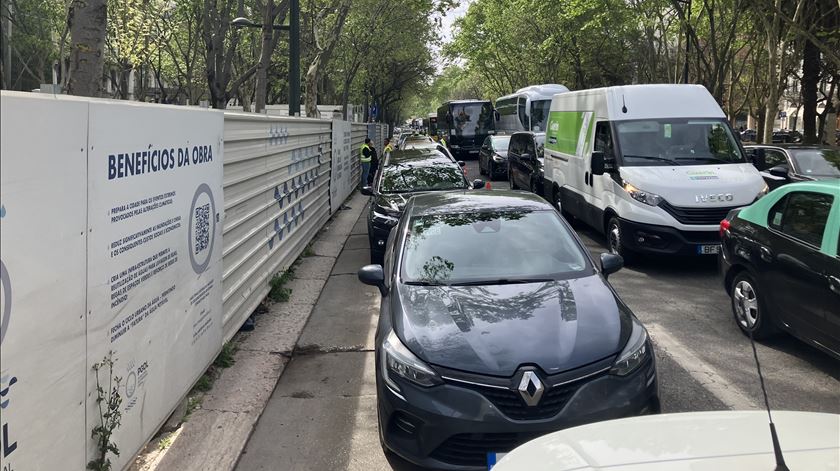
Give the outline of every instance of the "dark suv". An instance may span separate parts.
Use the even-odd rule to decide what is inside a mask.
[[[435,148],[419,148],[415,149],[394,151],[377,173],[372,186],[362,188],[362,194],[372,196],[368,218],[368,231],[372,264],[381,262],[390,230],[397,224],[406,202],[412,195],[428,192],[482,188],[485,183],[481,180],[476,180],[471,184],[466,178],[460,162],[453,161],[452,157]]]
[[[512,135],[508,151],[508,172],[511,189],[525,189],[539,195],[543,195],[544,179],[544,155],[545,133],[539,132],[517,132]]]

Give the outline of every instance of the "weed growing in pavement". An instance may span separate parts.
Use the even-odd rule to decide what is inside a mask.
[[[226,342],[223,346],[219,354],[214,361],[213,366],[220,368],[227,368],[235,364],[235,360],[234,355],[238,349],[237,345],[233,342]]]
[[[201,392],[207,392],[212,389],[213,384],[215,379],[212,371],[208,370],[201,376],[194,386],[194,390]]]
[[[312,247],[312,242],[310,242],[306,247],[302,253],[301,256],[303,258],[310,257],[314,255],[315,255],[314,251]]]
[[[97,397],[96,401],[100,417],[100,424],[94,427],[91,434],[97,444],[97,456],[87,464],[87,469],[98,471],[110,471],[112,465],[108,455],[110,453],[118,457],[120,453],[117,444],[111,441],[112,434],[121,425],[121,417],[120,406],[122,402],[122,398],[119,393],[121,378],[113,375],[113,367],[115,363],[113,352],[109,351],[108,355],[104,357],[102,361],[93,365],[95,376]],[[100,371],[108,375],[107,390],[100,380]]]
[[[290,267],[289,269],[281,273],[276,274],[270,281],[270,287],[269,298],[276,302],[288,302],[290,298],[292,291],[291,289],[283,286],[294,277],[294,270]]]
[[[187,398],[187,406],[183,417],[182,422],[185,422],[191,415],[195,410],[199,409],[202,403],[203,397],[201,396],[192,396]]]
[[[167,449],[172,445],[174,433],[170,433],[165,436],[161,438],[158,444],[158,449],[159,451],[163,451]]]

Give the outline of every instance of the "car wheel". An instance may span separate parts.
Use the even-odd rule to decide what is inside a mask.
[[[618,217],[614,216],[609,219],[606,230],[607,243],[610,253],[622,256],[626,264],[633,259],[633,254],[622,241],[622,236],[621,229]]]
[[[764,306],[763,298],[760,297],[760,291],[754,278],[749,272],[743,271],[734,277],[730,288],[732,309],[735,320],[742,332],[749,336],[751,332],[754,339],[761,339],[767,338],[778,332],[771,315]]]
[[[512,171],[509,168],[508,173],[508,177],[510,189],[515,190],[519,189],[516,185]]]

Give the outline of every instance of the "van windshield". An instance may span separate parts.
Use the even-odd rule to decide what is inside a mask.
[[[747,162],[725,120],[721,119],[691,119],[668,119],[621,121],[615,122],[618,141],[624,166],[663,166],[719,164],[738,164]]]
[[[531,102],[531,131],[541,132],[546,130],[546,126],[551,106],[551,99],[545,100],[535,100]]]

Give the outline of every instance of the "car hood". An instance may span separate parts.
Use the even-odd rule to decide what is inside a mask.
[[[402,212],[407,202],[411,197],[426,193],[428,192],[413,192],[411,193],[379,194],[375,197],[375,205],[384,208],[394,211]]]
[[[606,421],[571,428],[540,437],[517,448],[499,461],[493,471],[510,471],[526,469],[530,471],[551,471],[620,470],[624,471],[773,470],[775,463],[766,411],[720,411],[654,415]],[[792,470],[818,470],[837,469],[840,462],[840,415],[806,412],[773,411],[773,416],[786,463]]]
[[[667,200],[671,205],[683,207],[727,207],[751,204],[765,185],[761,176],[752,164],[739,164],[676,166],[650,166],[620,167],[621,178],[641,190],[657,194]],[[697,197],[720,194],[733,195],[731,199],[713,203],[707,202],[698,203]]]
[[[520,284],[473,286],[423,286],[401,285],[396,300],[402,305],[395,308],[394,328],[397,334],[414,353],[430,364],[480,374],[511,377],[522,364],[537,364],[546,374],[554,374],[573,369],[618,353],[629,335],[631,328],[630,314],[599,275],[576,279]]]

